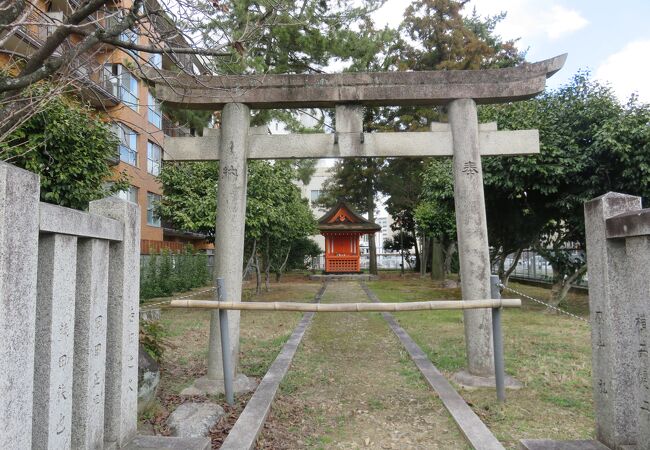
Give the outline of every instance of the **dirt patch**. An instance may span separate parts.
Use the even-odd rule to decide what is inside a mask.
[[[226,416],[220,420],[210,432],[213,449],[219,448],[242,411],[252,394],[236,397],[236,404],[231,407],[225,403],[223,396],[179,396],[182,390],[207,372],[207,351],[209,332],[210,312],[201,310],[174,309],[168,308],[162,310],[161,321],[165,341],[168,345],[161,364],[161,379],[157,402],[140,416],[139,430],[146,434],[169,435],[169,430],[166,424],[167,417],[180,404],[189,401],[197,402],[212,401],[221,405],[226,412]],[[264,375],[302,316],[300,313],[267,312],[263,313],[244,311],[241,316],[241,336],[240,357],[241,371],[247,375],[259,379]],[[320,287],[320,283],[308,282],[302,277],[287,277],[286,282],[272,285],[272,290],[257,296],[251,295],[249,288],[247,296],[256,301],[311,301]],[[212,298],[211,292],[192,296],[196,299],[205,299]],[[260,448],[279,448],[270,446]]]

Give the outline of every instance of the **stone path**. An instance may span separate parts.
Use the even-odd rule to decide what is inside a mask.
[[[273,404],[270,418],[260,440],[261,447],[268,445],[273,448],[382,449],[464,449],[468,447],[453,421],[436,395],[425,383],[408,355],[380,315],[376,313],[317,314],[300,347],[289,372],[282,384],[282,392]],[[323,303],[350,302],[367,302],[368,298],[357,282],[330,283],[322,299]]]

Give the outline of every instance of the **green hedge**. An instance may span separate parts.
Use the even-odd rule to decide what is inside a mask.
[[[187,246],[181,253],[172,253],[167,249],[163,249],[160,254],[151,254],[141,260],[140,291],[140,299],[144,300],[159,297],[169,296],[174,293],[187,291],[193,288],[205,286],[211,280],[207,264],[207,255],[202,252],[196,252],[191,246]]]

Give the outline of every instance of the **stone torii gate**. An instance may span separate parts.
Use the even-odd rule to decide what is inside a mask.
[[[479,125],[476,104],[501,103],[529,99],[543,91],[547,79],[563,67],[567,54],[543,61],[513,68],[469,71],[449,71],[251,76],[192,76],[151,69],[144,75],[155,87],[155,97],[171,106],[194,109],[223,110],[220,130],[208,130],[204,137],[165,138],[165,160],[182,161],[220,160],[220,166],[215,247],[216,276],[224,279],[226,288],[225,300],[241,302],[241,289],[247,181],[247,159],[394,157],[453,156],[454,193],[463,300],[490,299],[490,264],[481,160],[481,156],[530,154],[539,152],[538,130],[497,131],[496,124]],[[336,108],[336,132],[332,134],[272,135],[250,126],[250,109],[299,108]],[[404,105],[447,105],[449,122],[432,124],[430,132],[363,133],[362,106],[400,106]],[[464,310],[464,322],[469,376],[481,378],[494,376],[491,317],[489,310]],[[215,310],[212,315],[208,370],[208,380],[216,380],[222,377],[218,314]],[[230,339],[234,371],[238,366],[239,340],[239,311],[230,311]]]

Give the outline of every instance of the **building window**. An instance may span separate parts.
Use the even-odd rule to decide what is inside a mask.
[[[149,60],[149,64],[153,67],[160,69],[162,69],[162,54],[155,53],[150,55]]]
[[[156,205],[161,199],[160,195],[149,192],[147,192],[147,224],[151,226],[160,227],[161,225],[160,217],[156,214],[155,209]]]
[[[162,148],[158,145],[148,140],[147,147],[147,172],[157,177],[160,173],[162,157]]]
[[[161,106],[159,102],[152,96],[150,92],[148,94],[148,121],[155,126],[160,129],[162,128],[162,117]]]
[[[322,195],[322,191],[320,190],[311,190],[310,195],[310,197],[311,205],[314,206],[321,196]]]
[[[138,108],[138,80],[127,70],[123,68],[121,75],[121,100],[125,103],[132,109],[137,112]]]
[[[138,188],[134,186],[130,186],[127,190],[119,191],[115,194],[115,196],[124,200],[126,200],[137,204],[138,202],[138,194],[139,190]]]
[[[137,166],[137,133],[126,125],[119,123],[114,123],[114,131],[119,140],[119,150],[120,160],[130,165]]]
[[[139,101],[138,92],[138,81],[122,64],[105,64],[102,73],[103,84],[117,97],[135,111],[138,111],[138,105]]]

